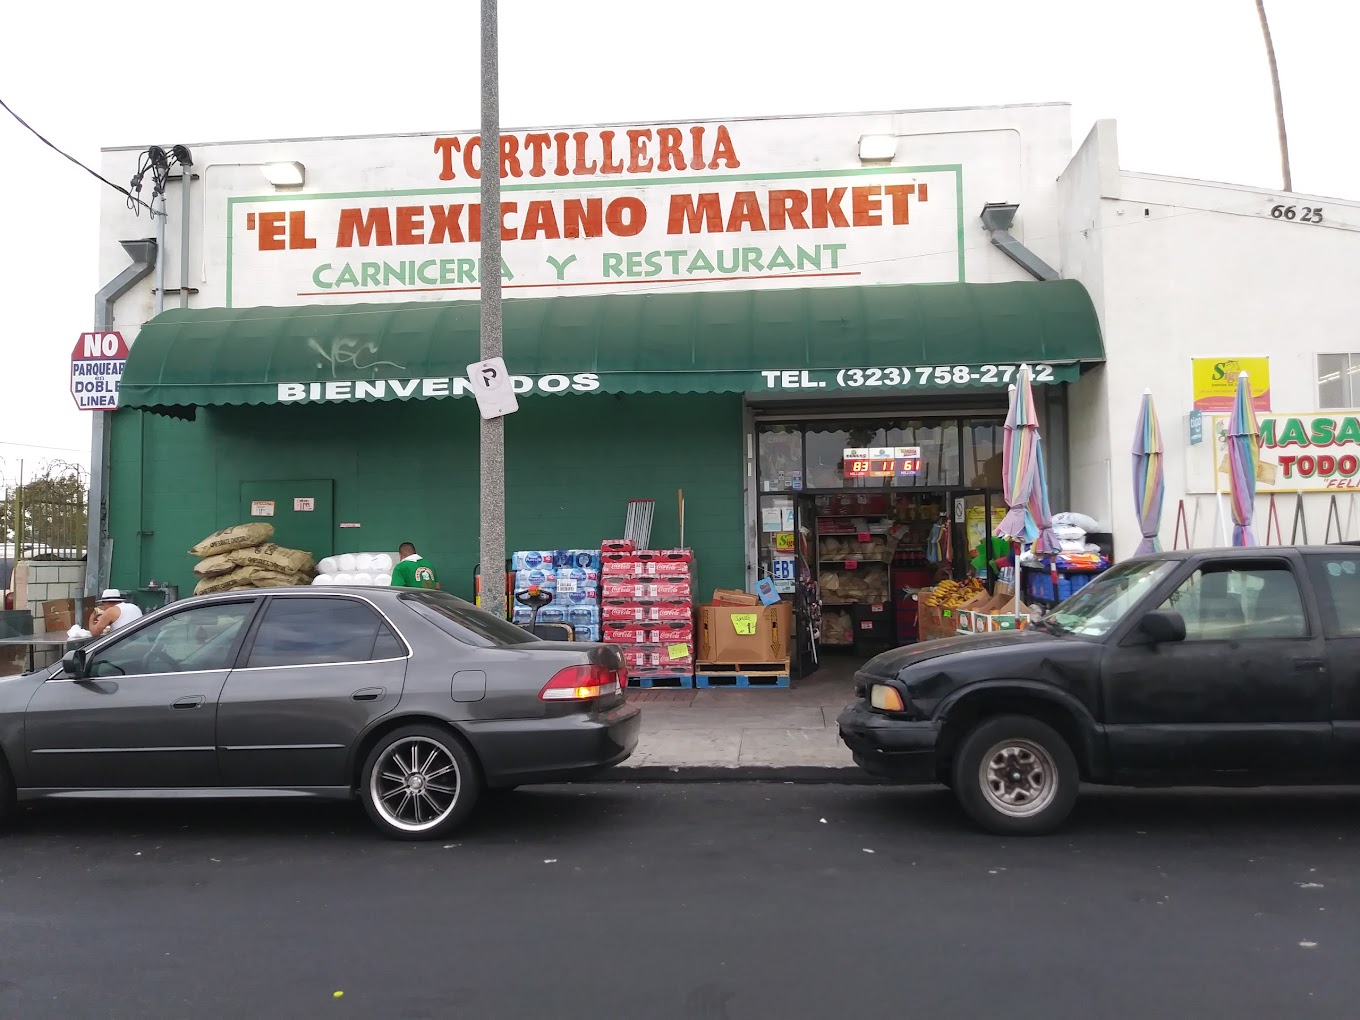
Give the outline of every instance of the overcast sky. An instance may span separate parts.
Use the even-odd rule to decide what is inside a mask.
[[[501,108],[504,127],[818,113],[1061,101],[1072,103],[1074,146],[1097,118],[1116,118],[1123,169],[1274,187],[1281,183],[1269,75],[1254,0],[951,0],[859,0],[852,4],[742,0],[692,0],[680,6],[644,0],[501,0]],[[6,12],[0,97],[55,143],[97,169],[101,146],[193,143],[234,139],[477,129],[479,104],[478,0],[416,0],[396,7],[340,0],[319,7],[294,0],[240,0],[160,7],[81,4],[11,4]],[[19,458],[89,461],[89,414],[76,411],[68,390],[69,353],[80,331],[92,328],[100,183],[40,144],[0,110],[0,188],[3,192],[0,298],[5,324],[0,372],[0,478],[16,476]],[[1360,36],[1360,6],[1335,0],[1267,0],[1284,91],[1295,191],[1360,199],[1353,40]]]

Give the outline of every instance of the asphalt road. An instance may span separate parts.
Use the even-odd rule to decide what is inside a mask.
[[[676,1018],[1081,1018],[1342,1018],[1360,1014],[1360,905],[1356,874],[1360,792],[1199,794],[1095,793],[1082,802],[1068,832],[1043,840],[1000,840],[971,831],[942,792],[849,786],[604,784],[521,791],[490,807],[451,843],[397,844],[375,837],[358,811],[336,806],[47,806],[0,840],[0,1018],[419,1018],[649,1020]]]

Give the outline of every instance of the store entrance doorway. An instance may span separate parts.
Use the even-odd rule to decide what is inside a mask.
[[[963,417],[807,420],[757,423],[759,452],[758,549],[759,576],[771,577],[782,597],[793,602],[795,625],[789,660],[794,679],[816,676],[819,683],[850,674],[869,657],[918,640],[916,591],[946,577],[962,579],[974,570],[989,581],[995,573],[990,556],[980,556],[992,522],[1001,517],[1000,472],[1004,420],[1000,414]]]

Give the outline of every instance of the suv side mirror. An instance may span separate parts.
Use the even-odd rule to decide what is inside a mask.
[[[1181,614],[1173,610],[1158,610],[1147,611],[1140,622],[1139,628],[1152,645],[1184,641],[1186,637],[1186,627],[1184,619]]]
[[[76,649],[66,653],[62,659],[62,669],[67,676],[73,679],[84,679],[87,675],[87,653],[82,649]]]

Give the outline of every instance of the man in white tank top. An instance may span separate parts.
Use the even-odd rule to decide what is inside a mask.
[[[102,594],[97,603],[96,613],[90,627],[91,635],[96,638],[107,632],[119,630],[129,625],[143,615],[140,609],[134,604],[125,600],[117,589],[107,589]]]

